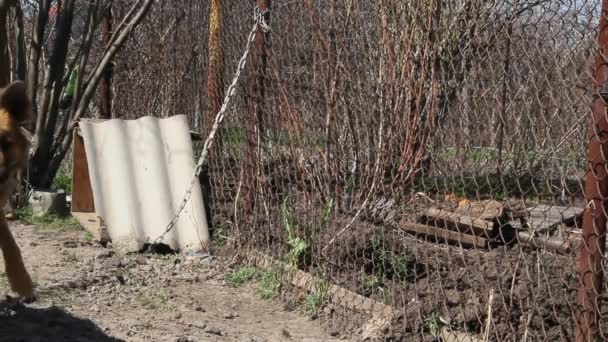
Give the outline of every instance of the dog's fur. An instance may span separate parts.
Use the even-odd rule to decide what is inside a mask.
[[[30,142],[29,135],[25,127],[31,120],[31,107],[24,83],[20,81],[16,81],[0,90],[0,247],[2,251],[5,264],[5,270],[12,290],[28,301],[35,300],[35,295],[32,280],[25,267],[19,247],[16,243],[10,231],[4,210],[5,204],[9,201],[19,182],[18,175],[28,161]]]

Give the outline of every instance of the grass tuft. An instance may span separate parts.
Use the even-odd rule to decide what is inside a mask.
[[[283,270],[278,266],[274,265],[262,271],[259,281],[257,285],[257,293],[261,299],[271,299],[275,298],[279,295],[282,288],[283,274]]]
[[[78,221],[72,215],[62,216],[54,214],[49,214],[41,216],[34,216],[30,208],[23,209],[18,209],[13,212],[16,219],[26,224],[36,225],[44,229],[59,231],[76,230],[81,230],[82,228]]]
[[[257,271],[254,267],[248,266],[243,266],[236,270],[226,273],[224,277],[225,281],[228,286],[235,287],[239,287],[251,280],[255,277]]]

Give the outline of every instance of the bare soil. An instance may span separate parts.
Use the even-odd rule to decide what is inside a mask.
[[[360,223],[350,231],[344,234],[331,251],[328,257],[333,261],[330,273],[334,282],[357,292],[398,308],[403,312],[398,322],[394,323],[394,339],[401,341],[430,341],[429,322],[433,317],[440,317],[451,324],[453,329],[480,336],[486,328],[490,295],[492,290],[492,310],[491,341],[520,341],[525,337],[534,341],[572,341],[574,337],[574,314],[578,281],[576,277],[576,262],[578,258],[576,251],[569,255],[559,255],[518,245],[498,247],[492,250],[463,249],[457,246],[428,242],[391,229]],[[385,255],[407,256],[410,265],[406,272],[399,273],[391,269],[390,259]],[[602,318],[608,314],[604,304],[602,308]],[[373,246],[372,242],[379,237],[379,245]],[[606,303],[608,299],[603,295],[601,302]],[[371,278],[375,279],[373,286],[369,285]]]
[[[228,287],[223,280],[229,260],[219,257],[217,266],[178,255],[130,255],[121,257],[114,254],[112,248],[106,248],[87,240],[83,231],[70,230],[66,231],[47,230],[13,223],[12,230],[22,250],[26,264],[36,284],[39,297],[37,302],[30,304],[21,303],[8,295],[10,291],[3,271],[4,263],[0,265],[0,293],[7,293],[6,298],[0,300],[0,341],[246,341],[339,341],[338,337],[333,337],[322,329],[318,321],[312,321],[296,311],[291,311],[279,302],[258,299],[251,283],[239,288]]]

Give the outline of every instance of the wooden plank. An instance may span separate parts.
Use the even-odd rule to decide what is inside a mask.
[[[79,129],[75,128],[73,135],[73,144],[72,187],[72,196],[71,211],[85,213],[94,213],[95,209],[93,197],[93,193],[90,181],[87,158],[83,138],[79,133]]]
[[[418,219],[420,223],[431,225],[436,227],[454,230],[459,231],[457,232],[488,238],[495,236],[494,224],[492,222],[481,219],[477,219],[467,216],[443,210],[433,208],[429,208],[428,210],[420,214]]]
[[[493,200],[485,200],[483,201],[477,201],[471,202],[467,201],[463,202],[460,202],[458,207],[453,213],[469,217],[473,219],[490,220],[503,217],[505,213],[505,209],[503,203]]]
[[[72,212],[72,216],[78,221],[83,228],[93,235],[93,238],[101,243],[105,243],[110,241],[106,226],[101,219],[97,217],[96,213],[84,212]]]
[[[398,227],[411,233],[420,234],[436,238],[460,243],[465,246],[470,247],[487,248],[489,245],[489,240],[485,238],[462,233],[421,224],[410,222],[401,222]]]
[[[583,208],[570,207],[552,206],[540,204],[536,206],[528,208],[528,217],[524,219],[526,222],[525,226],[530,230],[537,232],[546,232],[552,230],[561,224],[572,225],[576,224],[582,218]]]
[[[536,237],[528,232],[521,231],[517,234],[520,242],[535,248],[542,249],[546,249],[554,251],[565,254],[570,254],[572,250],[571,246],[568,240],[566,240],[557,236],[545,237]]]

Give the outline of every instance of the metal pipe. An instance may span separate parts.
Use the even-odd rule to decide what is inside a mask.
[[[579,262],[579,287],[577,297],[577,307],[575,318],[577,342],[594,342],[598,336],[600,315],[600,303],[598,299],[603,287],[603,272],[601,263],[605,251],[607,215],[608,211],[608,159],[608,122],[606,110],[608,95],[608,67],[605,60],[608,55],[608,0],[603,0],[598,40],[599,48],[594,73],[595,85],[594,100],[592,106],[592,120],[590,124],[588,152],[589,169],[586,176],[585,191],[587,206],[583,216],[583,242]]]

